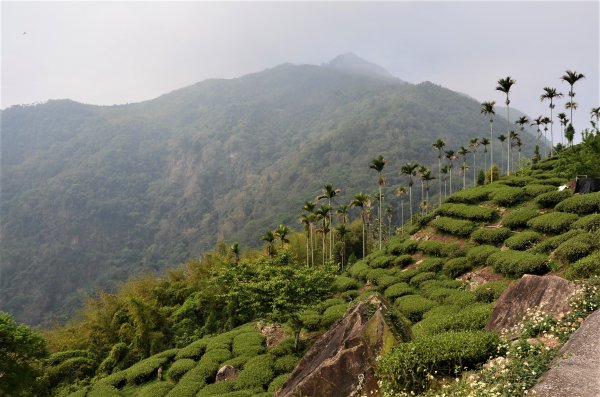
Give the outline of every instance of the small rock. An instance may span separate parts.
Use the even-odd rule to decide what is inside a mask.
[[[236,368],[230,365],[225,365],[218,370],[215,380],[216,382],[228,380],[233,380],[237,378],[238,372]]]

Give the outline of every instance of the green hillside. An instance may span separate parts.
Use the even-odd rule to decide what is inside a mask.
[[[239,258],[224,246],[198,260],[188,262],[184,270],[172,270],[163,278],[144,277],[127,283],[115,294],[104,294],[88,303],[80,318],[46,334],[48,346],[55,353],[33,363],[44,376],[38,377],[37,392],[60,396],[270,396],[281,386],[313,338],[328,329],[356,301],[373,294],[382,294],[393,306],[396,320],[411,325],[411,342],[401,343],[381,360],[378,371],[384,389],[396,396],[411,392],[429,396],[451,393],[458,397],[476,390],[484,396],[495,390],[503,395],[522,396],[546,369],[560,345],[549,349],[527,341],[541,334],[564,342],[587,314],[600,306],[600,192],[578,195],[557,189],[574,169],[584,164],[598,164],[600,131],[591,131],[583,144],[565,150],[558,156],[527,167],[510,176],[449,195],[441,206],[422,216],[388,239],[380,251],[374,238],[369,239],[369,255],[343,270],[333,266],[305,266],[303,233],[276,240],[269,255],[248,251]],[[528,318],[520,335],[511,340],[483,330],[497,298],[510,283],[524,274],[556,274],[584,285],[574,312],[560,320],[545,316]],[[494,279],[472,290],[459,277],[467,272],[485,270]],[[282,324],[280,338],[269,346],[258,322]],[[216,370],[229,363],[240,371],[236,380],[215,382]],[[508,372],[496,367],[480,368],[483,363],[496,356],[507,357]],[[353,233],[360,237],[359,220],[352,224]],[[162,367],[163,380],[157,380],[158,367]]]
[[[415,85],[406,83],[355,57],[345,55],[324,66],[284,64],[266,71],[230,80],[208,80],[146,102],[121,106],[99,107],[61,100],[34,106],[16,106],[1,112],[1,176],[2,186],[1,215],[0,308],[12,312],[19,321],[47,325],[68,319],[81,304],[85,293],[101,288],[109,290],[135,273],[160,271],[182,263],[214,247],[217,240],[237,241],[246,246],[259,246],[262,233],[282,223],[293,225],[304,200],[316,197],[325,181],[343,189],[337,202],[349,202],[354,191],[374,191],[371,170],[365,167],[374,156],[382,154],[389,162],[385,169],[389,187],[408,182],[397,170],[410,160],[437,169],[437,151],[430,147],[435,138],[444,137],[447,150],[457,150],[473,137],[490,136],[487,117],[479,113],[480,104],[468,97],[428,82]],[[531,157],[536,138],[527,132],[522,134],[524,156]],[[499,108],[495,123],[496,136],[508,128]],[[479,147],[476,167],[468,172],[467,182],[482,168],[483,150]],[[494,141],[494,157],[499,165],[507,150]],[[397,199],[390,188],[385,191],[387,203],[397,209]],[[455,187],[460,182],[458,161],[454,169]],[[400,222],[396,214],[392,224]]]

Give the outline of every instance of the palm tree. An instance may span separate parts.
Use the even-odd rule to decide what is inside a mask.
[[[493,120],[495,113],[494,108],[496,101],[490,101],[488,102],[482,102],[481,107],[480,113],[484,114],[489,115],[490,127],[490,137],[489,144],[491,145],[490,154],[490,167],[493,163]]]
[[[417,163],[410,163],[410,162],[403,165],[400,169],[400,173],[408,175],[409,179],[409,201],[410,219],[412,224],[413,216],[412,193],[413,180],[413,176],[416,176],[416,171],[420,165]]]
[[[455,152],[454,150],[447,150],[449,151],[445,151],[445,156],[446,158],[449,162],[448,166],[449,180],[449,189],[451,195],[453,190],[452,187],[452,175],[453,165],[452,161],[456,159]]]
[[[281,248],[283,248],[285,243],[289,243],[289,238],[288,240],[287,236],[289,232],[289,228],[286,226],[282,224],[280,224],[277,228],[274,233],[279,239],[280,240]]]
[[[487,146],[491,144],[491,142],[488,138],[484,137],[485,138],[481,138],[480,143],[483,147],[484,145],[484,172],[487,172],[487,166],[485,153],[487,153]]]
[[[477,138],[471,138],[469,141],[469,147],[471,150],[473,161],[473,186],[477,185],[476,184],[476,160],[475,162],[476,152],[479,145],[479,139]]]
[[[505,167],[504,166],[503,145],[507,138],[504,134],[502,134],[498,136],[498,140],[500,141],[501,145],[501,165],[500,169],[501,173]]]
[[[353,199],[350,205],[353,207],[360,207],[361,214],[362,228],[362,257],[364,258],[366,254],[365,237],[366,210],[366,209],[370,204],[370,200],[369,196],[361,192],[354,195]]]
[[[444,184],[444,193],[445,197],[446,197],[448,193],[447,190],[447,181],[448,177],[447,176],[449,172],[449,167],[446,165],[445,165],[441,168],[440,173],[440,178],[443,174]]]
[[[346,225],[348,222],[348,213],[349,209],[348,205],[339,205],[337,210],[336,212],[340,218],[342,224]]]
[[[438,172],[441,173],[441,169],[442,151],[445,145],[445,142],[441,139],[437,139],[432,145],[432,147],[438,150]],[[439,184],[439,205],[441,205],[442,199],[442,190],[441,179],[440,177]]]
[[[266,231],[261,238],[261,240],[265,241],[267,244],[267,253],[269,257],[273,257],[272,256],[274,252],[273,243],[275,241],[275,237],[272,231]]]
[[[547,142],[547,140],[546,135],[548,131],[548,124],[552,121],[546,116],[541,119],[542,126],[543,124],[544,126],[544,137]],[[545,141],[544,144],[544,157],[546,157],[548,156],[547,149],[547,145]]]
[[[509,95],[511,87],[517,82],[510,77],[511,76],[507,76],[506,78],[498,80],[496,90],[503,92],[506,95],[506,99],[505,103],[507,107],[507,135],[509,135],[510,121],[510,117],[509,106],[510,104]],[[508,165],[507,170],[507,175],[510,176],[510,146],[509,144],[507,157],[507,161]]]
[[[388,236],[391,236],[392,232],[391,233],[392,222],[393,212],[392,208],[388,206],[387,208],[386,206],[386,216],[388,223],[388,230],[387,232]]]
[[[325,237],[329,230],[329,225],[330,213],[331,207],[326,205],[322,205],[317,209],[315,210],[315,214],[318,220],[322,221],[322,226],[319,230],[322,234],[322,264],[325,265],[325,258],[326,248]]]
[[[342,223],[335,228],[337,234],[341,240],[342,244],[342,246],[340,250],[341,264],[341,269],[343,273],[345,261],[346,241],[346,237],[348,233],[348,229],[346,225],[347,224]]]
[[[543,90],[545,91],[540,97],[540,101],[549,100],[550,102],[550,124],[551,146],[550,157],[552,157],[552,151],[554,147],[553,134],[553,109],[556,107],[553,103],[554,98],[561,98],[564,94],[557,92],[556,88],[548,87],[544,87]]]
[[[315,216],[314,211],[316,207],[316,203],[312,201],[306,201],[303,206],[303,210],[307,212],[307,216],[309,221],[309,235],[311,250],[311,263],[314,267],[314,249],[315,245],[314,236],[313,229],[314,231],[314,226]]]
[[[466,170],[468,170],[468,168],[466,165],[466,157],[469,152],[469,150],[463,146],[461,146],[461,147],[458,151],[459,156],[463,158],[463,163],[461,167],[461,171],[463,175],[463,189],[467,188],[466,187]]]
[[[542,119],[543,121],[543,116],[540,115],[540,116],[533,120],[534,121],[530,124],[531,126],[536,125],[537,136],[538,146],[539,147],[541,135],[540,125],[542,125],[543,124]]]
[[[328,183],[324,185],[321,195],[317,197],[317,200],[326,199],[328,200],[328,205],[331,209],[332,205],[332,199],[338,195],[341,191],[341,189],[332,187],[334,186]],[[330,248],[329,257],[331,260],[332,254],[332,249],[334,241],[333,238],[333,233],[330,233],[329,240]],[[329,215],[329,223],[330,227],[333,227],[332,217],[332,213],[330,210]]]
[[[595,107],[594,109],[593,107],[590,113],[592,119],[595,118],[596,118],[596,122],[597,124],[600,118],[600,107]]]
[[[564,147],[564,129],[566,126],[569,120],[564,112],[562,112],[557,115],[557,116],[559,119],[561,126],[561,143]]]
[[[236,242],[234,242],[230,247],[230,252],[234,255],[235,259],[235,263],[238,264],[240,260],[240,251],[239,244]]]
[[[425,196],[424,191],[425,193],[425,184],[423,178],[422,179],[423,174],[424,174],[429,171],[428,167],[424,165],[419,165],[417,172],[418,176],[419,174],[421,185],[421,201],[423,201]]]
[[[559,78],[566,82],[570,85],[570,89],[568,94],[570,98],[568,105],[565,106],[566,108],[571,110],[570,117],[572,125],[573,117],[573,109],[577,109],[577,106],[573,100],[575,96],[575,93],[573,89],[575,83],[579,80],[585,78],[584,74],[576,72],[577,71],[566,70],[565,74]]]
[[[378,176],[379,200],[378,214],[379,222],[379,250],[383,249],[382,248],[382,203],[383,201],[382,188],[385,184],[385,179],[383,176],[382,172],[386,163],[383,157],[380,155],[376,158],[372,159],[371,163],[368,168],[375,170]]]
[[[401,221],[400,223],[402,232],[403,232],[404,218],[404,195],[405,195],[407,191],[405,187],[401,186],[400,186],[396,188],[396,195],[398,198],[400,203]]]
[[[310,250],[309,244],[311,233],[311,220],[310,215],[304,214],[303,214],[299,217],[299,222],[303,224],[304,224],[304,228],[307,234],[306,239],[306,265],[309,266]]]
[[[509,135],[508,142],[508,143],[511,147],[511,154],[513,149],[516,145],[517,140],[520,140],[519,134],[512,130],[511,130]],[[513,161],[511,162],[511,166],[514,170],[515,169],[514,162],[514,158],[513,156]]]
[[[521,163],[522,144],[522,142],[521,137],[517,136],[516,141],[516,145],[518,149],[518,159],[517,164],[520,165]]]
[[[429,206],[430,201],[429,198],[429,191],[430,185],[429,187],[429,182],[435,179],[432,175],[431,171],[429,169],[421,175],[421,179],[424,181],[425,185],[426,195],[426,200],[427,206],[425,209],[427,214],[427,210]]]

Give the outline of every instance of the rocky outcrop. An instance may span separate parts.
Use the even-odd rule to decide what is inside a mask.
[[[379,392],[375,375],[376,357],[390,350],[398,339],[407,339],[411,328],[403,326],[403,330],[398,330],[397,321],[390,320],[393,314],[388,303],[378,296],[373,296],[351,309],[322,336],[317,340],[305,355],[277,395],[279,397],[301,396],[306,397],[345,397],[366,395],[378,396]]]
[[[234,367],[230,365],[225,365],[219,369],[216,375],[216,379],[215,380],[216,382],[228,380],[233,380],[237,378],[238,374],[238,372],[235,367]]]
[[[576,292],[577,288],[575,284],[556,276],[549,275],[543,276],[525,275],[519,280],[505,290],[498,300],[491,316],[486,326],[486,330],[491,330],[499,332],[505,329],[510,329],[519,323],[526,314],[528,309],[538,309],[542,311],[553,315],[558,318],[570,311],[569,302],[570,297]]]
[[[575,332],[561,349],[553,367],[545,374],[537,385],[532,389],[537,397],[600,397],[600,342],[600,311],[596,311],[589,316],[579,329]]]

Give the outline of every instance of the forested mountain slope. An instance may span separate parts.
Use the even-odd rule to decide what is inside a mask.
[[[437,151],[430,146],[435,139],[443,136],[449,150],[467,146],[469,138],[489,136],[489,125],[475,100],[428,82],[416,85],[405,83],[379,68],[348,54],[322,66],[287,64],[232,80],[208,80],[143,103],[99,108],[62,99],[35,106],[13,107],[2,111],[1,179],[2,187],[0,308],[14,313],[17,319],[35,324],[67,317],[80,301],[81,293],[97,287],[108,288],[140,271],[158,271],[212,247],[218,238],[256,246],[262,233],[280,223],[295,224],[302,201],[315,197],[325,181],[343,188],[339,201],[349,201],[351,193],[374,190],[367,164],[373,156],[384,154],[390,191],[400,180],[399,165],[413,160],[437,169]],[[536,139],[524,133],[524,149],[531,154]],[[498,134],[507,130],[499,111],[495,125]],[[494,144],[495,159],[502,158],[497,140]]]

